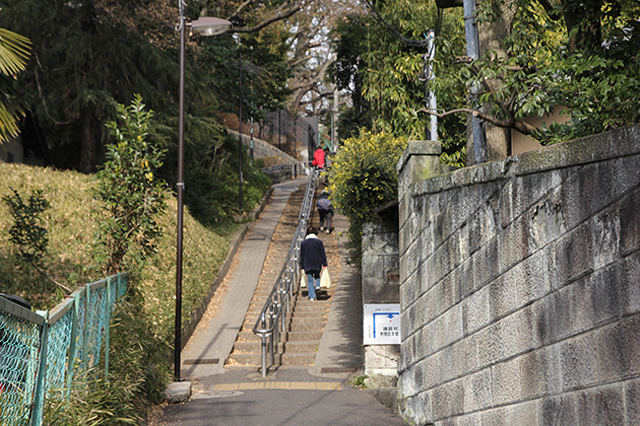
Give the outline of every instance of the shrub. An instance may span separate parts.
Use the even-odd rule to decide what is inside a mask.
[[[43,221],[40,215],[50,208],[50,203],[43,195],[43,190],[34,190],[26,203],[22,198],[17,190],[10,188],[14,195],[7,195],[2,198],[3,202],[9,207],[14,223],[9,232],[10,236],[10,241],[16,245],[22,257],[29,262],[38,262],[46,252],[49,242],[47,229],[43,226]]]
[[[375,220],[375,210],[380,206],[397,198],[398,177],[396,170],[396,164],[406,146],[406,141],[384,133],[375,134],[363,130],[357,138],[346,139],[340,150],[334,158],[329,177],[331,182],[332,198],[336,207],[349,218],[350,225],[348,233],[351,257],[350,261],[359,267],[361,246],[362,224]]]
[[[148,135],[149,122],[153,112],[146,112],[140,95],[136,95],[130,106],[118,105],[118,111],[122,124],[121,129],[115,121],[107,123],[110,133],[116,139],[115,143],[107,147],[107,161],[97,175],[98,181],[95,192],[98,198],[103,201],[107,215],[100,222],[100,242],[106,251],[107,259],[107,273],[112,274],[121,271],[121,264],[127,255],[133,258],[143,259],[155,250],[156,238],[162,233],[155,218],[165,210],[163,182],[154,178],[154,172],[163,165],[164,152],[144,140]]]

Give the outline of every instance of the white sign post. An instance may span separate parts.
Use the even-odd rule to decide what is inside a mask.
[[[363,341],[364,345],[389,345],[400,344],[400,304],[365,304],[364,307]]]

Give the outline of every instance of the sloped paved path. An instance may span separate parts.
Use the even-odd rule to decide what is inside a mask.
[[[314,365],[302,367],[279,366],[264,379],[256,366],[224,366],[222,358],[229,355],[259,280],[258,276],[249,276],[254,269],[260,269],[268,256],[266,247],[253,248],[258,236],[273,236],[274,231],[273,216],[285,210],[274,203],[283,192],[292,192],[306,182],[302,180],[282,189],[276,186],[271,201],[239,249],[228,277],[224,296],[213,300],[211,310],[216,312],[206,315],[183,352],[182,359],[218,359],[219,363],[209,364],[183,365],[182,372],[184,377],[192,381],[194,392],[189,402],[165,407],[160,415],[152,421],[151,425],[182,426],[213,425],[227,426],[322,425],[345,425],[389,426],[406,424],[399,416],[394,415],[371,395],[350,385],[350,379],[361,374],[363,365],[362,336],[362,309],[359,279],[356,269],[346,264],[346,238],[338,233],[347,229],[348,223],[344,217],[336,215],[334,234],[323,236],[325,240],[331,239],[339,256],[339,265],[330,266],[335,287],[331,299],[331,307]],[[263,220],[273,226],[271,231],[262,230]]]
[[[274,191],[266,207],[241,244],[235,256],[230,271],[218,291],[225,292],[222,297],[214,298],[203,318],[181,354],[182,363],[181,376],[185,378],[194,378],[223,373],[225,362],[242,327],[245,316],[258,283],[270,243],[291,194],[307,182],[305,176],[274,186]]]
[[[305,185],[292,194],[273,235],[267,254],[258,285],[241,331],[226,366],[261,366],[261,349],[260,338],[251,331],[266,300],[282,268],[297,227],[300,207],[304,199]],[[280,341],[275,358],[275,366],[269,366],[271,371],[282,366],[310,366],[314,365],[334,294],[335,285],[323,292],[315,302],[309,302],[306,289],[295,291],[291,304],[291,310],[285,319],[286,332],[280,335]],[[329,268],[333,278],[338,282],[341,268],[336,234],[319,233],[318,237],[324,242]],[[354,364],[355,368],[360,364]]]

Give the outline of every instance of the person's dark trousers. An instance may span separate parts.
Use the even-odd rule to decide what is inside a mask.
[[[332,218],[333,214],[330,210],[318,209],[318,211],[320,219],[320,227],[323,228],[325,227],[325,219],[326,221],[326,229],[331,231],[332,227]]]

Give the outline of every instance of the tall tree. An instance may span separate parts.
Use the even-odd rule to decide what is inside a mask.
[[[165,41],[167,37],[174,38],[172,11],[165,0],[135,1],[119,2],[112,0],[65,1],[61,0],[23,0],[14,2],[8,0],[2,2],[1,23],[28,36],[33,41],[33,55],[24,77],[25,89],[31,94],[30,105],[39,118],[53,150],[56,165],[78,169],[86,173],[92,172],[102,153],[106,135],[104,123],[114,116],[116,103],[128,102],[135,93],[141,93],[150,106],[157,110],[164,110],[172,99],[165,97],[167,93],[177,92],[177,68]]]
[[[489,107],[478,112],[462,106],[438,115],[443,117],[458,113],[473,114],[496,126],[514,129],[526,135],[532,135],[543,143],[551,143],[591,134],[640,121],[638,89],[640,85],[640,61],[637,54],[640,46],[640,29],[638,7],[629,2],[613,0],[605,4],[599,0],[581,2],[565,1],[548,16],[536,0],[519,0],[508,3],[515,12],[504,40],[498,40],[502,53],[498,55],[487,49],[485,56],[475,61],[465,57],[456,58],[460,66],[459,72],[450,74],[446,84],[453,88],[464,82],[467,88],[479,88],[480,101]],[[546,115],[559,105],[565,107],[570,120],[564,124],[550,123],[537,128],[527,123],[527,117]],[[502,20],[499,0],[482,4],[479,15],[484,22],[495,23]],[[555,19],[560,11],[564,14],[565,27]]]
[[[454,10],[446,14],[440,14],[433,3],[425,2],[410,5],[405,2],[392,0],[383,2],[368,2],[367,14],[353,14],[340,21],[334,29],[337,57],[331,73],[335,83],[351,92],[353,109],[342,115],[358,127],[369,127],[377,131],[384,131],[410,138],[425,138],[429,123],[428,117],[417,113],[425,104],[426,60],[429,54],[426,33],[430,30],[435,30],[435,55],[442,60],[435,63],[436,82],[432,87],[436,94],[440,109],[458,105],[465,95],[463,88],[457,87],[452,90],[442,84],[442,76],[451,70],[452,64],[447,63],[447,59],[464,52],[464,34],[460,11]],[[449,117],[438,124],[438,133],[446,152],[450,154],[460,151],[465,139],[464,121],[457,117]],[[341,134],[341,138],[355,135],[358,131],[341,120],[340,132],[349,129],[346,134]]]

